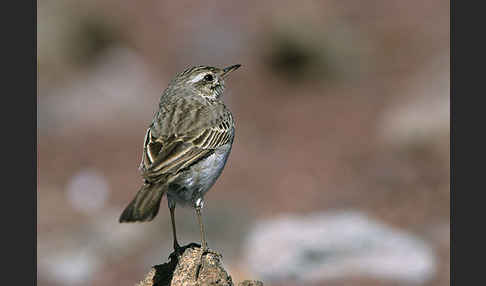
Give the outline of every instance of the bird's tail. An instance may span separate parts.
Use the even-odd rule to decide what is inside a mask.
[[[144,184],[138,192],[135,197],[125,209],[121,215],[119,219],[120,223],[126,222],[147,221],[151,221],[157,214],[159,210],[161,199],[166,189],[157,184]]]

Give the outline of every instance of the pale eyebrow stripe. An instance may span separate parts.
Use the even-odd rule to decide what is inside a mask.
[[[201,74],[200,74],[193,78],[190,82],[194,83],[199,81],[207,74],[205,73]]]

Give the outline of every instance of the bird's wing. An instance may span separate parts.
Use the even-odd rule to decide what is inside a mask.
[[[232,140],[233,130],[233,119],[229,111],[214,113],[219,115],[207,120],[208,124],[201,128],[190,130],[188,132],[180,134],[174,133],[169,135],[165,134],[164,135],[154,136],[157,132],[153,125],[148,129],[145,137],[143,155],[141,166],[142,174],[148,181],[155,181],[167,174],[175,174],[184,169],[212,154],[215,149],[228,143]]]

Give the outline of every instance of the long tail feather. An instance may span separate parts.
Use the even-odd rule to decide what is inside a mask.
[[[125,209],[121,215],[119,219],[120,223],[128,222],[145,221],[151,221],[157,214],[159,210],[161,198],[165,192],[164,188],[157,184],[144,184],[138,192],[135,197],[131,202]]]

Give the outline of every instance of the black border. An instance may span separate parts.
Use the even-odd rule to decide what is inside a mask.
[[[34,200],[33,209],[34,225],[33,229],[34,235],[34,250],[33,273],[33,277],[34,285],[38,284],[37,283],[37,74],[38,68],[37,63],[37,1],[33,1],[33,38],[33,58],[34,70],[32,75],[34,84],[32,90],[34,94],[33,120],[35,122],[34,126],[35,132],[36,142],[34,145],[34,178],[35,176],[34,185]]]
[[[2,66],[3,70],[2,81],[3,90],[2,95],[2,137],[3,151],[2,162],[3,166],[1,196],[2,207],[0,213],[2,219],[1,234],[4,265],[2,271],[3,275],[2,284],[7,285],[36,285],[37,261],[36,251],[37,245],[36,235],[37,221],[37,114],[37,5],[37,1],[15,1],[3,3],[1,22],[2,36]]]
[[[483,284],[483,258],[481,250],[484,246],[485,237],[483,233],[484,217],[484,200],[480,197],[484,194],[485,183],[481,180],[484,176],[484,122],[485,106],[481,100],[484,96],[484,53],[485,49],[484,38],[484,10],[479,7],[472,6],[473,2],[467,2],[468,6],[464,4],[460,8],[458,5],[466,2],[456,1],[451,1],[450,17],[451,27],[451,55],[450,59],[451,99],[450,145],[451,149],[451,179],[450,183],[451,187],[450,208],[451,212],[450,255],[450,277],[451,285],[476,285]],[[471,229],[467,235],[464,230],[468,228],[468,223]],[[468,140],[463,138],[468,135]]]

